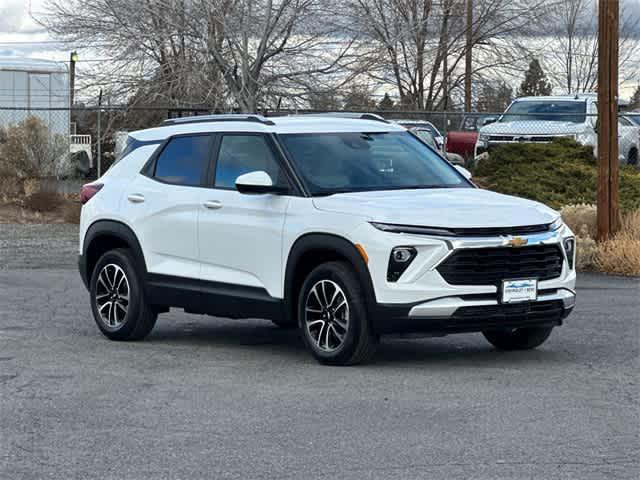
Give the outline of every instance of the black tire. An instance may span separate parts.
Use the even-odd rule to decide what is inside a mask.
[[[519,328],[511,330],[495,330],[482,332],[486,339],[495,347],[502,350],[522,350],[533,349],[543,344],[551,334],[553,327],[535,327],[533,328]]]
[[[351,266],[347,262],[333,261],[322,264],[314,269],[306,278],[301,288],[298,300],[298,323],[301,334],[307,346],[315,358],[321,363],[329,365],[353,365],[367,361],[373,356],[379,342],[379,338],[372,330],[369,322],[365,298],[359,281]],[[307,302],[312,294],[312,288],[320,282],[327,282],[327,285],[338,285],[340,292],[335,299],[331,299],[334,307],[339,303],[346,302],[346,306],[336,309],[330,314],[333,318],[322,324],[318,333],[318,339],[314,338],[314,328],[308,327],[306,312]],[[328,329],[323,332],[327,335],[325,344],[329,347],[330,338],[340,346],[330,351],[321,347],[321,335],[324,328]],[[346,328],[339,327],[344,320],[346,315]],[[333,296],[337,289],[325,296]],[[322,321],[309,317],[309,321]],[[338,329],[342,334],[342,340],[338,336]]]
[[[143,285],[135,266],[135,261],[130,251],[126,249],[114,249],[102,255],[92,272],[90,284],[90,299],[94,320],[103,334],[111,340],[126,341],[140,340],[146,337],[154,327],[157,317],[157,312],[145,301]],[[99,276],[106,266],[107,275],[117,267],[124,272],[128,294],[128,301],[126,305],[126,311],[116,307],[113,299],[111,307],[105,305],[103,312],[108,312],[103,315],[99,312],[98,301],[102,301],[106,290],[104,281],[99,281]],[[119,325],[117,316],[111,325],[111,308],[116,312],[120,312]],[[125,303],[123,295],[122,300],[118,296],[118,303]],[[97,295],[101,296],[97,299]]]
[[[631,165],[636,166],[640,166],[638,163],[638,150],[634,148],[629,153],[628,160],[628,164]]]

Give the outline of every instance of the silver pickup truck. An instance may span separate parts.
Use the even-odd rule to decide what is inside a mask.
[[[597,140],[596,128],[597,122],[597,96],[593,94],[581,94],[573,96],[553,96],[525,97],[516,99],[494,123],[481,127],[475,149],[475,158],[503,144],[529,142],[549,142],[558,137],[569,137],[584,145],[593,146],[596,154]],[[640,128],[630,122],[619,121],[619,157],[621,164],[638,165],[638,153],[640,149]]]

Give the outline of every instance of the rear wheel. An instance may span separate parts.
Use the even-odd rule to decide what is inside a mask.
[[[370,359],[375,352],[379,339],[372,331],[368,320],[365,299],[359,282],[351,266],[345,262],[333,261],[318,266],[310,273],[304,282],[299,296],[298,307],[299,328],[306,344],[316,359],[321,363],[333,365],[350,365],[360,363]]]
[[[90,284],[90,296],[93,315],[96,323],[103,334],[111,340],[140,340],[147,336],[153,328],[157,318],[157,314],[145,300],[141,281],[135,267],[135,261],[128,249],[116,249],[107,252],[99,259],[92,273]]]
[[[533,349],[544,343],[551,334],[553,327],[536,327],[534,328],[519,328],[508,330],[496,330],[482,332],[486,339],[495,347],[502,350],[520,350]]]

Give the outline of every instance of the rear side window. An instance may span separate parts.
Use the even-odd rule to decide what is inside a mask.
[[[197,136],[182,136],[173,138],[169,141],[156,160],[154,178],[164,182],[178,185],[191,186],[200,186],[204,184],[207,166],[209,161],[210,135],[199,135]]]
[[[144,146],[153,145],[158,145],[162,142],[160,140],[156,140],[146,141],[139,140],[134,137],[129,135],[126,140],[126,142],[123,146],[119,147],[116,140],[116,150],[121,149],[119,153],[116,154],[116,159],[114,163],[116,163],[137,149]]]

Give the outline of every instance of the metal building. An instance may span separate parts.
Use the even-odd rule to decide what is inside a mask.
[[[68,137],[70,133],[70,114],[69,73],[67,63],[25,58],[0,57],[0,126],[5,126],[19,122],[30,116],[35,116],[41,119],[48,127],[52,134],[62,134]],[[67,110],[50,110],[55,108]]]

